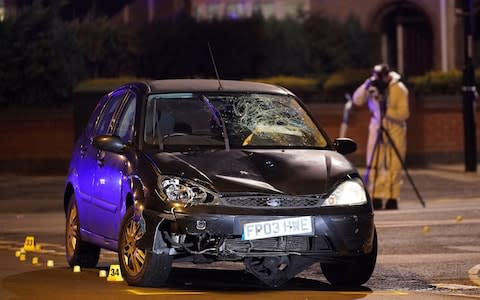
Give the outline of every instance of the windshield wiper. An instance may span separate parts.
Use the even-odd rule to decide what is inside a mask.
[[[206,96],[202,95],[202,100],[206,105],[209,109],[210,113],[212,116],[217,125],[222,127],[222,131],[225,145],[225,150],[229,151],[230,149],[229,141],[225,124],[223,118],[222,118],[220,113],[210,101]]]

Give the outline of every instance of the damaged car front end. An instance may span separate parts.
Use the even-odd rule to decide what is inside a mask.
[[[319,262],[325,265],[358,264],[356,260],[374,252],[374,225],[366,194],[360,179],[353,174],[345,174],[345,179],[338,180],[339,184],[330,191],[320,194],[296,196],[274,193],[228,193],[220,194],[210,193],[204,188],[199,194],[202,201],[194,201],[195,196],[191,196],[186,202],[180,202],[173,195],[167,196],[174,189],[164,183],[178,185],[175,189],[189,194],[179,181],[170,178],[163,180],[158,192],[159,200],[169,204],[163,212],[144,210],[142,206],[136,206],[136,212],[145,219],[146,228],[155,228],[154,235],[145,235],[137,242],[137,246],[159,255],[164,254],[179,257],[188,257],[195,263],[207,263],[217,261],[243,261],[247,270],[269,286],[278,286],[313,264]],[[340,283],[349,283],[349,278],[345,277]],[[360,284],[364,282],[352,281],[353,284]],[[371,260],[368,267],[373,268]]]

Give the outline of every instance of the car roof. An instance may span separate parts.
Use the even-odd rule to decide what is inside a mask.
[[[290,91],[284,88],[270,84],[246,81],[224,80],[220,80],[221,86],[220,89],[219,81],[215,79],[170,79],[166,80],[162,80],[146,81],[151,93],[160,92],[216,92],[220,91],[225,92],[242,92],[265,93],[290,95],[294,95]]]

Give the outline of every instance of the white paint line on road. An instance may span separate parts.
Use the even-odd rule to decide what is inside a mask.
[[[424,170],[417,171],[416,174],[422,174],[429,175],[433,177],[441,178],[447,180],[451,180],[463,182],[468,183],[478,183],[480,179],[480,177],[476,174],[454,173],[448,171],[436,170],[432,170],[424,169]]]
[[[415,254],[412,253],[408,254],[396,254],[378,255],[377,262],[383,264],[404,264],[427,263],[435,264],[440,261],[444,262],[461,262],[469,260],[476,260],[480,257],[478,253],[456,253],[447,257],[445,253],[435,253]]]
[[[476,286],[457,284],[439,283],[435,284],[432,284],[432,287],[433,286],[440,289],[459,290],[473,290],[480,289],[480,286]]]
[[[480,219],[471,219],[463,220],[460,224],[456,222],[453,218],[452,220],[448,219],[449,220],[417,220],[395,221],[376,221],[375,224],[377,228],[392,228],[411,227],[426,226],[426,225],[430,226],[441,225],[449,225],[472,224],[480,224]]]
[[[410,295],[409,293],[401,291],[393,290],[391,291],[346,291],[332,292],[328,291],[327,293],[336,293],[344,295],[369,295],[371,294],[379,296],[383,295],[386,296],[393,296],[391,295],[398,296],[406,296]],[[319,292],[322,293],[324,292]]]
[[[190,291],[192,292],[186,291],[155,291],[149,292],[141,291],[133,289],[127,289],[126,291],[132,294],[139,296],[146,296],[165,295],[203,295],[208,294],[205,292],[200,292]]]
[[[464,252],[465,251],[472,252],[476,252],[480,253],[480,246],[445,246],[445,248],[455,250]]]
[[[58,256],[65,256],[66,254],[64,245],[49,243],[40,243],[42,247],[48,247],[49,249],[44,248],[40,250],[35,251],[34,253],[39,254],[48,254]],[[7,240],[0,240],[0,250],[8,250],[15,251],[22,247],[23,247],[23,243],[15,241]],[[110,260],[118,258],[118,254],[115,252],[105,250],[101,252],[100,257],[102,259],[110,261]]]

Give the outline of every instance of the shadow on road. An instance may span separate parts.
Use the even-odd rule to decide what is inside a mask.
[[[16,299],[120,299],[143,299],[154,297],[165,299],[178,299],[183,297],[187,299],[244,299],[261,296],[262,299],[273,299],[277,300],[286,299],[361,299],[373,292],[365,287],[343,289],[335,288],[325,282],[301,278],[294,278],[280,288],[276,289],[271,289],[264,286],[253,276],[241,270],[228,270],[181,268],[173,268],[166,287],[150,288],[129,287],[125,282],[107,282],[105,278],[98,278],[98,269],[86,269],[79,273],[73,273],[71,269],[65,267],[27,272],[7,277],[2,281],[3,289]]]

